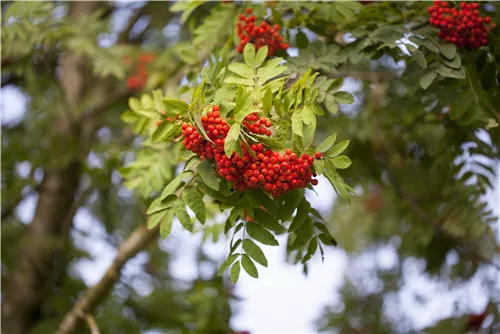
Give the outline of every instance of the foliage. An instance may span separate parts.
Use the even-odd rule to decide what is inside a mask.
[[[103,332],[129,333],[152,329],[174,332],[228,332],[232,296],[227,285],[238,280],[243,271],[254,279],[269,262],[261,245],[279,246],[278,240],[285,240],[288,261],[301,265],[306,274],[313,255],[328,256],[327,246],[337,246],[348,254],[350,264],[387,246],[396,252],[396,263],[388,269],[378,268],[371,273],[350,267],[341,294],[343,308],[327,307],[318,326],[325,331],[389,332],[422,331],[460,332],[467,321],[468,304],[434,327],[416,328],[402,311],[394,315],[385,307],[400,291],[404,268],[414,260],[424,263],[422,274],[453,289],[477,279],[484,283],[492,304],[499,282],[492,282],[490,265],[498,257],[497,218],[488,201],[495,188],[500,150],[500,27],[488,32],[488,44],[475,50],[459,48],[438,38],[439,29],[429,24],[428,2],[343,2],[271,1],[262,3],[236,2],[180,1],[176,3],[158,2],[97,4],[91,14],[73,18],[72,3],[38,2],[2,2],[2,89],[15,87],[26,95],[26,113],[18,123],[2,124],[2,258],[4,287],[12,280],[23,253],[17,251],[34,244],[28,223],[43,222],[38,212],[32,222],[20,219],[27,198],[42,194],[47,179],[67,167],[78,178],[75,189],[60,198],[75,198],[72,216],[55,215],[60,228],[44,239],[44,253],[51,253],[50,281],[43,282],[43,294],[31,328],[34,333],[53,332],[85,287],[83,276],[74,270],[85,259],[101,256],[81,240],[101,241],[115,250],[137,226],[146,225],[168,240],[152,242],[143,252],[149,260],[135,278],[126,272],[94,314]],[[211,142],[202,120],[215,106],[230,127],[222,147],[226,158],[243,157],[258,143],[277,153],[315,156],[311,170],[336,193],[330,213],[315,207],[313,184],[276,196],[262,188],[240,191],[221,175],[214,159],[202,159],[184,147],[183,123],[189,123],[206,142]],[[178,222],[186,231],[203,234],[203,242],[227,242],[226,260],[219,264],[200,253],[196,263],[209,265],[210,270],[183,284],[169,273],[171,258],[177,254],[175,229]],[[247,8],[270,27],[276,24],[289,49],[272,55],[248,42],[240,54],[237,21]],[[155,53],[157,59],[148,66],[147,83],[135,90],[126,90],[127,69],[122,62],[124,56],[134,58],[146,51]],[[256,113],[270,121],[271,135],[255,134],[245,124],[247,116]],[[77,59],[81,74],[70,88],[64,71],[67,61]],[[500,23],[500,8],[497,2],[480,2],[480,12]],[[81,231],[73,214],[89,213],[98,231]],[[362,284],[367,277],[380,283],[381,288],[371,292]],[[148,294],[137,290],[137,280],[149,286]],[[123,30],[117,27],[117,16],[127,21]],[[61,245],[68,243],[64,257],[58,258]],[[489,311],[496,323],[499,317],[497,308]]]

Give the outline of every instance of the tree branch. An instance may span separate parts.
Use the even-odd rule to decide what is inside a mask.
[[[350,70],[340,72],[334,71],[336,72],[331,72],[320,69],[319,70],[320,73],[330,78],[349,77],[364,81],[373,81],[377,82],[382,81],[388,81],[393,80],[398,77],[394,72],[378,72],[356,71],[348,71]]]
[[[86,320],[86,321],[90,330],[90,334],[100,334],[100,331],[94,318],[91,314],[84,314],[80,316]]]
[[[133,231],[129,238],[121,245],[113,262],[99,282],[95,285],[87,290],[79,299],[73,307],[71,311],[67,313],[59,327],[57,334],[68,334],[74,332],[82,319],[79,315],[83,312],[85,314],[91,313],[112,288],[114,283],[119,279],[120,272],[125,263],[132,258],[152,241],[156,237],[159,230],[159,225],[149,231],[145,225],[141,225]]]

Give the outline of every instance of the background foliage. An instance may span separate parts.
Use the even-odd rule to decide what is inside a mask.
[[[404,269],[419,263],[418,274],[453,290],[475,279],[481,282],[490,302],[485,332],[498,332],[498,203],[488,205],[497,182],[500,135],[500,36],[498,27],[489,34],[489,46],[475,51],[460,50],[435,38],[438,30],[427,25],[429,2],[266,2],[257,4],[195,1],[181,2],[108,3],[104,2],[2,2],[2,91],[17,88],[27,97],[26,111],[20,120],[2,125],[2,330],[11,333],[53,333],[86,287],[81,273],[75,270],[82,259],[97,256],[82,240],[98,238],[117,250],[136,229],[145,225],[147,207],[177,174],[187,158],[179,145],[151,139],[156,123],[139,112],[155,98],[153,91],[161,88],[161,99],[191,101],[191,96],[200,83],[200,72],[217,91],[223,86],[218,76],[229,63],[245,61],[234,49],[238,42],[234,23],[246,7],[252,6],[255,14],[281,26],[291,47],[283,56],[288,76],[300,79],[310,68],[318,74],[311,86],[319,89],[315,102],[327,112],[318,120],[311,146],[315,147],[335,132],[339,141],[351,140],[345,152],[353,164],[340,174],[357,195],[350,202],[337,198],[325,225],[353,264],[347,271],[339,301],[318,316],[318,330],[346,333],[408,332],[415,330],[410,309],[398,312],[398,294],[409,281]],[[184,282],[171,276],[170,263],[176,255],[175,247],[165,248],[155,232],[141,254],[148,259],[146,266],[132,275],[125,270],[92,313],[103,333],[137,333],[148,329],[184,333],[228,332],[234,297],[228,277],[216,275],[221,265],[200,251],[197,261],[203,269],[196,280]],[[156,53],[156,60],[147,67],[147,83],[141,92],[128,90],[125,83],[133,71],[122,63],[123,56],[137,57],[146,50]],[[459,333],[470,327],[468,300],[457,299],[454,314],[423,331]],[[216,242],[224,232],[225,224],[219,220],[221,208],[206,200],[206,225],[187,226]],[[397,256],[392,266],[354,265],[383,249],[392,249]],[[102,235],[77,228],[76,214],[87,213],[102,230]],[[33,219],[22,221],[23,202],[35,195],[38,201]],[[481,2],[481,11],[500,23],[500,6],[495,2]],[[288,262],[297,263],[303,259],[287,247]],[[148,293],[140,292],[137,281],[147,284]],[[338,93],[348,89],[355,97]],[[89,331],[83,325],[77,331]]]

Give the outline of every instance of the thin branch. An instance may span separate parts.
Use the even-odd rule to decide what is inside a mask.
[[[90,330],[90,334],[100,334],[100,331],[94,317],[91,314],[87,313],[88,314],[80,314],[81,317],[86,321],[88,326]]]
[[[120,32],[118,36],[117,43],[126,43],[129,39],[129,34],[131,30],[138,21],[143,14],[143,8],[140,8],[129,18],[127,26]]]
[[[393,80],[399,76],[393,72],[377,72],[357,71],[353,71],[331,72],[324,70],[320,69],[319,72],[324,75],[330,78],[349,77],[353,77],[353,78],[365,81],[373,81],[377,82],[382,81],[388,81]]]
[[[68,334],[74,332],[82,319],[79,315],[83,312],[85,314],[91,313],[96,307],[106,296],[113,286],[113,285],[119,278],[120,272],[125,263],[132,258],[152,241],[157,236],[159,229],[159,225],[149,231],[145,225],[141,225],[133,231],[129,238],[121,245],[113,262],[99,282],[84,293],[75,304],[70,312],[66,314],[58,329],[57,334]]]

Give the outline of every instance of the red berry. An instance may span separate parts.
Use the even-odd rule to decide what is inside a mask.
[[[320,159],[322,157],[322,153],[320,152],[316,152],[315,154],[315,158],[318,159]]]

